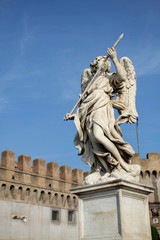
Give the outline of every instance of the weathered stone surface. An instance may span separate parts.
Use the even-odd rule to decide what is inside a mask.
[[[83,183],[83,171],[80,169],[73,169],[72,172],[72,178],[73,182],[75,182],[79,184],[80,185],[84,184]]]
[[[70,191],[75,194],[79,197],[79,226],[80,240],[85,240],[89,239],[96,240],[103,239],[114,240],[151,240],[150,223],[149,219],[148,202],[148,194],[153,192],[153,188],[145,186],[141,184],[135,184],[131,182],[119,180],[116,180],[106,183],[87,186],[75,188]]]
[[[60,175],[59,177],[59,165],[60,164],[56,163],[50,162],[52,163],[48,163],[47,166],[47,175],[53,177],[55,179],[59,179]]]
[[[1,154],[1,165],[7,168],[14,169],[15,167],[15,153],[13,151],[5,150],[7,151],[3,151]]]
[[[108,55],[96,57],[90,64],[91,69],[88,68],[84,70],[81,79],[81,92],[80,97],[74,108],[72,109],[71,113],[66,114],[65,120],[73,120],[77,129],[77,133],[74,139],[75,147],[79,150],[78,155],[82,155],[82,161],[90,166],[92,170],[90,174],[84,181],[84,185],[96,184],[114,179],[124,178],[130,181],[140,182],[139,181],[140,166],[130,164],[131,160],[135,153],[131,146],[123,140],[120,125],[124,123],[136,123],[138,115],[136,109],[136,76],[134,67],[130,59],[126,57],[122,57],[119,62],[116,51],[115,46],[122,37],[122,34],[113,47],[107,51]],[[114,73],[110,73],[111,67],[110,58],[115,66],[116,72]],[[119,116],[116,120],[114,114],[114,109],[118,110]],[[74,115],[73,113],[77,105],[78,107],[77,111]],[[116,100],[112,99],[116,96]]]
[[[77,209],[77,197],[70,193],[70,188],[76,186],[81,185],[83,181],[83,171],[79,169],[75,169],[72,173],[71,167],[63,166],[60,171],[58,163],[48,163],[46,172],[46,164],[45,160],[39,159],[33,160],[33,168],[31,168],[31,157],[26,155],[22,155],[18,157],[18,163],[15,162],[15,153],[8,150],[3,152],[2,151],[2,155],[0,169],[0,200],[21,202],[32,204],[44,205],[45,206],[63,208]]]
[[[28,172],[31,172],[31,157],[30,156],[22,155],[18,157],[18,165],[17,166],[20,170]]]
[[[60,167],[60,175],[61,179],[65,180],[66,181],[72,181],[72,174],[71,167],[67,166],[64,166]]]
[[[0,205],[0,240],[26,240],[30,239],[35,240],[49,240],[53,239],[58,240],[69,240],[71,239],[78,240],[78,228],[77,221],[78,215],[76,210],[75,212],[75,224],[68,223],[68,209],[60,208],[62,209],[53,208],[40,205],[36,204],[29,204],[22,202],[17,202],[0,200]],[[60,220],[56,222],[57,221],[52,221],[52,210],[59,210]],[[17,216],[17,218],[14,217]]]
[[[34,160],[33,161],[33,172],[37,173],[43,176],[45,176],[46,170],[45,172],[46,164],[45,160],[41,159],[36,159]]]

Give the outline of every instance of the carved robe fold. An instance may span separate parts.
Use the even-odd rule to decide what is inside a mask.
[[[118,150],[124,160],[125,160],[127,163],[134,154],[134,150],[132,148],[128,143],[123,140],[120,127],[115,124],[114,110],[120,103],[115,100],[112,100],[115,82],[117,86],[117,80],[115,81],[113,74],[110,76],[102,76],[97,77],[92,85],[89,90],[85,99],[81,103],[76,113],[74,120],[77,129],[77,133],[75,137],[74,142],[75,146],[79,149],[79,155],[82,155],[82,161],[95,168],[98,162],[98,159],[103,158],[108,165],[111,169],[118,164],[118,162],[103,145],[96,141],[95,141],[92,129],[93,123],[99,125],[102,129],[104,134],[115,146]]]

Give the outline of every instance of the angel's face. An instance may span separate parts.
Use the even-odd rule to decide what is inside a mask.
[[[98,63],[97,58],[93,60],[90,65],[91,69],[92,72],[95,73],[97,69],[97,61]]]
[[[105,72],[110,72],[111,68],[111,65],[109,59],[104,65],[105,56],[98,56],[100,57],[97,57],[91,62],[90,67],[92,68],[92,72],[96,72],[100,67],[102,71]]]
[[[90,65],[92,68],[96,66],[98,61],[98,57],[96,58],[92,61]]]

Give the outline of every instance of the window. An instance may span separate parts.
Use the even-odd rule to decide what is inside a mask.
[[[68,213],[68,223],[75,223],[75,211],[71,210],[69,210]]]
[[[6,184],[2,184],[1,186],[3,193],[4,194],[5,194],[6,188]]]
[[[60,210],[58,210],[54,209],[53,211],[52,209],[52,221],[59,222],[60,222]]]
[[[15,187],[12,185],[10,187],[11,195],[14,199],[14,191]]]
[[[22,199],[23,201],[23,194],[22,196],[23,188],[20,186],[18,189],[18,193],[21,201]]]
[[[152,216],[153,217],[158,217],[159,216],[158,209],[154,209],[156,208],[152,209],[151,208]]]

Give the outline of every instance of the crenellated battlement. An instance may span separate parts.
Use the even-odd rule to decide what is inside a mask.
[[[141,168],[141,177],[145,177],[146,176],[150,177],[153,176],[157,178],[159,178],[160,176],[160,153],[148,153],[146,157],[146,159],[140,159],[140,158],[139,154],[135,154],[133,158],[132,159],[132,164],[140,164]]]
[[[14,181],[13,180],[24,183],[27,181],[27,184],[35,185],[39,184],[38,178],[39,179],[41,178],[42,182],[40,183],[41,185],[44,179],[49,181],[50,180],[59,181],[63,183],[68,183],[72,185],[82,185],[84,177],[85,175],[90,173],[85,173],[80,169],[73,169],[72,171],[71,167],[67,166],[61,166],[59,169],[59,164],[57,163],[51,162],[47,164],[47,169],[46,166],[46,161],[42,159],[37,159],[33,160],[33,165],[31,168],[31,157],[26,155],[22,155],[18,157],[18,161],[16,163],[15,158],[15,153],[11,151],[7,150],[1,153],[1,163],[0,168],[1,174],[0,179],[3,175],[3,179],[10,180]],[[33,179],[34,177],[36,180],[35,182]],[[25,176],[27,177],[22,177]]]
[[[70,189],[77,186],[82,185],[84,177],[90,172],[83,173],[81,169],[72,169],[68,166],[61,166],[59,169],[59,164],[52,162],[48,163],[46,168],[46,161],[42,159],[37,159],[33,160],[33,164],[31,167],[31,157],[26,155],[22,155],[18,157],[18,161],[16,163],[15,153],[11,151],[7,150],[1,153],[0,178],[0,198],[6,200],[16,201],[20,201],[30,203],[48,205],[55,206],[63,208],[77,208],[77,197],[70,193]]]
[[[149,199],[151,202],[158,201],[159,201],[160,197],[160,154],[158,153],[148,153],[146,157],[146,159],[140,159],[140,158],[139,154],[135,154],[135,155],[132,160],[132,164],[140,164],[141,168],[140,177],[140,183],[150,186],[155,188],[155,192],[149,195]]]
[[[61,166],[60,168],[58,163],[52,162],[48,163],[46,168],[46,161],[42,159],[33,159],[33,166],[31,166],[31,157],[26,155],[22,155],[18,156],[18,160],[16,163],[15,152],[7,150],[1,153],[0,179],[5,179],[13,182],[13,180],[16,182],[26,183],[32,185],[40,185],[44,183],[44,179],[49,181],[53,180],[54,181],[72,185],[82,185],[84,178],[90,173],[88,172],[83,173],[82,169],[72,169],[68,166]],[[140,159],[139,154],[135,154],[132,160],[132,164],[141,164],[141,175],[144,175],[145,173],[149,173],[149,175],[153,175],[159,178],[160,172],[160,153],[148,153],[146,159]],[[48,187],[48,185],[44,184],[44,187]]]
[[[31,157],[26,155],[18,156],[17,161],[14,152],[7,150],[1,153],[0,178],[0,198],[3,199],[13,200],[34,203],[38,204],[53,205],[56,200],[52,200],[57,196],[57,203],[62,205],[60,207],[68,207],[67,202],[71,198],[73,204],[73,196],[70,192],[70,188],[82,185],[84,179],[90,172],[84,172],[80,169],[72,169],[68,166],[63,166],[59,167],[59,163],[51,162],[46,165],[46,161],[42,159],[34,159],[31,166]],[[150,197],[150,201],[158,201],[160,194],[159,190],[160,182],[160,153],[148,153],[146,159],[140,159],[139,154],[135,154],[132,160],[132,164],[140,164],[141,168],[140,178],[140,182],[146,185],[152,186],[157,189],[154,194]],[[66,204],[62,204],[63,200]]]

